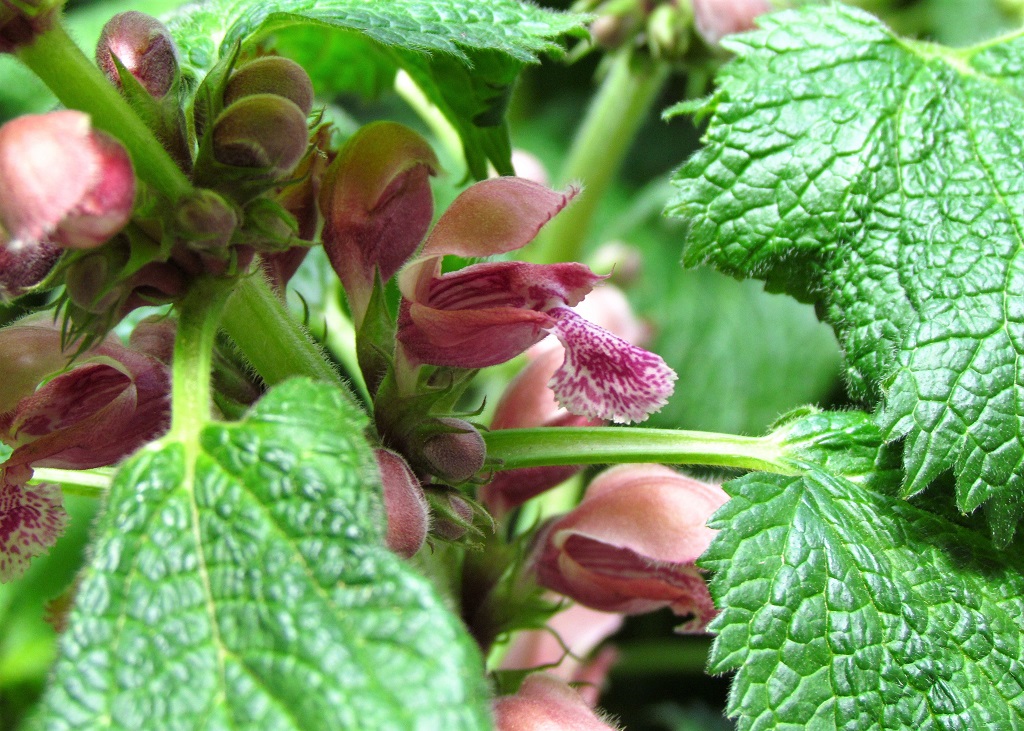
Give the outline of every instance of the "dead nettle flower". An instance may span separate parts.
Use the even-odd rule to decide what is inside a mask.
[[[70,369],[60,373],[75,350],[62,350],[60,327],[44,321],[21,322],[0,330],[0,371],[9,374],[0,397],[0,440],[15,449],[3,466],[9,477],[13,468],[47,467],[85,469],[114,464],[166,430],[170,412],[170,375],[167,366],[150,356],[125,347],[112,336],[80,355]],[[60,372],[40,387],[35,386],[54,373]]]
[[[378,272],[382,282],[387,282],[414,253],[430,225],[433,214],[433,200],[428,178],[440,168],[438,161],[428,142],[406,126],[390,122],[377,122],[363,127],[347,141],[325,173],[320,195],[320,207],[324,217],[323,242],[324,248],[344,287],[357,329],[364,318]]]
[[[96,63],[107,77],[118,89],[122,89],[122,81],[113,57],[142,85],[151,96],[158,99],[163,97],[171,90],[178,72],[178,56],[176,47],[166,26],[154,17],[138,11],[127,11],[114,15],[103,28],[96,50]]]
[[[666,402],[677,376],[660,357],[636,347],[582,317],[572,309],[603,279],[578,262],[544,265],[512,261],[476,264],[448,274],[441,274],[442,258],[449,254],[470,258],[492,256],[521,248],[535,237],[543,225],[570,202],[578,191],[573,188],[561,193],[517,177],[483,180],[464,191],[445,212],[427,238],[419,258],[407,265],[397,279],[403,296],[398,321],[399,354],[405,361],[404,370],[413,372],[421,364],[473,369],[498,364],[518,355],[553,332],[565,348],[564,361],[549,383],[559,403],[574,414],[620,422],[642,421]],[[413,380],[408,373],[399,373],[400,383]]]
[[[559,406],[554,393],[547,385],[564,361],[564,349],[556,338],[549,337],[526,351],[530,361],[503,392],[495,411],[491,426],[491,430],[545,426],[553,427],[598,426],[605,424],[603,420],[573,414]],[[560,465],[545,467],[521,468],[496,473],[491,482],[481,488],[479,494],[481,501],[495,516],[499,516],[563,482],[583,468],[577,465]],[[633,345],[642,345],[648,335],[648,328],[636,318],[624,294],[615,286],[605,285],[592,292],[576,309],[585,318]]]
[[[374,450],[381,477],[387,525],[385,542],[389,549],[405,559],[412,556],[424,545],[430,522],[429,507],[420,482],[402,457],[396,453],[386,449],[380,448]]]
[[[86,114],[70,110],[18,117],[0,128],[0,226],[7,234],[6,249],[37,246],[42,242],[70,249],[84,249],[99,246],[123,228],[131,216],[135,193],[135,179],[128,153],[114,138],[93,129]]]
[[[692,0],[696,29],[705,42],[712,48],[718,48],[722,38],[728,35],[751,30],[755,27],[755,21],[758,16],[772,10],[773,6],[770,0]]]
[[[600,611],[640,614],[668,607],[678,616],[692,616],[679,630],[686,632],[701,632],[716,612],[702,574],[694,563],[709,546],[716,532],[705,525],[712,514],[728,500],[721,487],[700,482],[661,465],[621,465],[605,471],[592,482],[578,508],[546,525],[539,534],[533,560],[539,584]]]
[[[619,727],[600,717],[575,690],[559,679],[545,673],[535,673],[527,676],[516,694],[497,698],[493,705],[496,731],[607,731],[616,731]]]
[[[620,629],[624,619],[622,615],[597,611],[578,604],[573,604],[550,617],[544,628],[527,630],[516,633],[500,663],[500,668],[506,670],[541,669],[567,683],[579,684],[576,690],[590,706],[596,705],[603,684],[617,656],[616,648],[609,646],[594,654],[601,643]]]

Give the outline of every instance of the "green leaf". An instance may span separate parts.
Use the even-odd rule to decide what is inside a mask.
[[[986,537],[903,502],[809,466],[805,477],[753,474],[725,485],[732,498],[713,518],[711,526],[722,529],[701,565],[717,572],[710,589],[722,613],[710,627],[717,634],[709,666],[716,674],[737,669],[727,712],[740,717],[740,730],[765,729],[1009,729],[1024,728],[1024,645],[1024,565],[1019,556],[996,551]]]
[[[514,79],[526,64],[538,63],[540,54],[561,54],[560,38],[569,35],[586,35],[582,16],[552,11],[515,0],[384,0],[273,0],[254,4],[245,0],[214,0],[184,7],[168,23],[183,53],[186,71],[199,77],[238,41],[247,46],[264,41],[273,33],[302,24],[319,24],[343,31],[329,42],[332,55],[353,59],[343,72],[349,79],[364,65],[369,78],[383,80],[394,68],[403,67],[460,133],[471,174],[485,178],[489,159],[500,172],[510,172],[508,130],[503,126],[505,106]]]
[[[1001,542],[1008,541],[1024,508],[1024,419],[1021,356],[1024,352],[1023,192],[1020,186],[1020,152],[1024,144],[1024,34],[960,51],[899,39],[868,14],[835,5],[773,15],[762,21],[765,29],[730,42],[740,57],[721,73],[719,90],[704,107],[712,115],[705,147],[677,173],[678,192],[670,211],[693,222],[686,263],[710,262],[728,273],[765,279],[769,286],[818,303],[843,346],[854,394],[885,401],[878,418],[888,439],[905,438],[906,494],[918,492],[945,470],[956,470],[958,506],[966,513],[989,500],[991,528]]]
[[[366,420],[335,387],[294,379],[270,391],[241,423],[206,425],[193,459],[181,442],[158,443],[128,462],[114,481],[105,515],[99,520],[92,564],[86,569],[52,684],[34,721],[46,729],[373,729],[396,728],[486,729],[489,723],[481,657],[459,621],[424,579],[384,548],[381,496],[372,455],[362,435]]]

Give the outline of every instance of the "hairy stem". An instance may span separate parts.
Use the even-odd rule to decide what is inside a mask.
[[[40,35],[32,45],[20,49],[17,55],[50,89],[66,107],[88,113],[95,127],[116,137],[128,151],[138,176],[170,200],[178,200],[191,190],[192,184],[151,132],[129,106],[120,93],[78,47],[67,33],[61,22],[57,22],[51,29]]]
[[[796,468],[786,459],[773,437],[747,437],[703,432],[625,427],[560,427],[496,430],[484,434],[489,462],[501,470],[529,467],[576,464],[605,464],[634,462],[709,465],[763,471],[788,475],[798,474]]]
[[[557,216],[548,224],[526,255],[535,262],[544,263],[578,261],[595,215],[634,138],[656,99],[668,75],[668,67],[643,58],[635,58],[626,51],[617,55],[588,111],[558,178],[560,184],[581,182],[585,190],[572,205]]]

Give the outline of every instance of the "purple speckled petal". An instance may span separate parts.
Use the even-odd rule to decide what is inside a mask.
[[[556,321],[553,330],[565,348],[565,360],[548,384],[561,405],[572,413],[621,423],[640,422],[662,407],[672,393],[677,375],[659,356],[632,345],[578,315],[569,308],[550,309],[549,314]]]
[[[0,479],[0,584],[20,577],[28,567],[31,559],[46,553],[64,531],[69,519],[64,509],[61,489],[55,484],[40,484],[34,485],[16,484],[6,478]]]

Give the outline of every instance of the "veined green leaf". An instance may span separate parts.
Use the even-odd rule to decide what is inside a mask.
[[[556,12],[516,0],[272,0],[253,4],[245,0],[209,0],[184,7],[167,22],[183,53],[185,70],[199,77],[236,43],[252,44],[264,41],[276,31],[302,24],[315,24],[350,32],[332,39],[333,54],[345,56],[342,48],[347,38],[358,45],[358,54],[348,54],[354,63],[342,72],[351,78],[361,62],[374,77],[396,65],[406,69],[424,92],[461,134],[470,171],[477,178],[486,177],[488,160],[501,172],[510,173],[508,133],[504,123],[504,102],[511,91],[511,84],[525,64],[538,63],[540,54],[562,52],[558,41],[568,35],[586,35],[582,16]]]
[[[189,460],[184,444],[168,441],[149,447],[126,464],[113,483],[106,512],[98,524],[92,561],[85,571],[52,683],[35,724],[46,729],[284,729],[298,731],[352,729],[485,729],[490,727],[481,658],[458,619],[447,610],[428,582],[383,547],[384,516],[374,460],[362,433],[366,421],[335,387],[296,379],[269,391],[243,422],[205,426],[198,455]]]
[[[957,473],[957,505],[966,513],[987,502],[993,532],[999,542],[1008,542],[1024,509],[1024,198],[1021,162],[1024,134],[1024,33],[958,51],[898,38],[868,14],[836,5],[766,16],[762,30],[729,42],[739,57],[720,74],[718,91],[702,109],[711,116],[705,147],[676,174],[677,195],[669,211],[693,222],[685,260],[690,264],[709,262],[728,273],[765,279],[769,286],[818,303],[844,348],[850,381],[857,396],[883,401],[877,418],[889,440],[905,438],[906,495],[918,492],[946,469]]]
[[[1016,729],[1024,727],[1024,561],[995,549],[986,537],[912,506],[808,465],[805,477],[753,474],[725,485],[732,498],[714,517],[710,525],[722,529],[701,565],[718,572],[710,588],[722,612],[710,627],[717,634],[711,659],[713,673],[737,669],[727,712],[739,716],[739,730],[853,729],[857,730]]]

